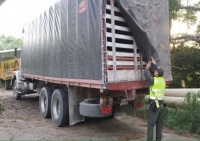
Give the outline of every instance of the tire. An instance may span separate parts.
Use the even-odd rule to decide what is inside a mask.
[[[10,90],[11,89],[10,80],[5,80],[5,90]]]
[[[51,116],[51,98],[53,93],[53,89],[49,87],[43,87],[41,91],[40,90],[39,103],[40,115],[44,118],[50,118]]]
[[[15,79],[14,83],[13,94],[14,99],[17,100],[21,99],[21,95],[16,91],[18,91],[17,88],[17,81]]]
[[[51,114],[52,120],[55,126],[59,127],[64,126],[67,124],[69,124],[69,111],[68,98],[68,94],[65,90],[61,89],[56,89],[53,93],[51,100]]]
[[[85,101],[84,101],[80,103],[80,106],[79,111],[81,115],[88,117],[107,117],[112,115],[112,112],[111,112],[108,114],[102,114],[101,109],[99,108],[101,108],[100,104],[85,103]]]

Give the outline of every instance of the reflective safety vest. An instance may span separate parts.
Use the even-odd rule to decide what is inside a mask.
[[[150,99],[157,100],[155,99],[162,100],[163,100],[164,96],[165,87],[166,85],[165,81],[163,77],[154,77],[154,84],[150,86]]]

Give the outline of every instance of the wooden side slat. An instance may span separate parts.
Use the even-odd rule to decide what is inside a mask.
[[[127,27],[126,27],[115,25],[115,29],[118,30],[128,32],[130,32],[130,29]],[[108,28],[112,28],[111,24],[107,23],[106,26]]]
[[[127,65],[125,66],[132,65],[133,67],[134,63],[133,61],[116,61],[116,65]],[[108,65],[113,65],[113,61],[108,61]]]
[[[121,34],[124,32],[129,32],[130,34],[130,30],[129,27],[124,24],[119,25],[120,21],[126,23],[124,17],[114,15],[113,13],[114,11],[120,13],[121,13],[120,9],[115,5],[114,7],[114,1],[110,1],[110,2],[111,3],[107,4],[106,9],[111,11],[111,14],[106,14],[105,16],[107,20],[112,22],[110,23],[106,23],[106,28],[107,28],[111,29],[112,33],[108,32],[106,33],[106,37],[109,37],[106,43],[107,49],[110,50],[112,47],[112,51],[108,51],[107,52],[107,72],[108,82],[115,82],[120,81],[118,82],[125,81],[140,81],[144,79],[143,76],[143,68],[144,70],[146,64],[138,51],[138,50],[134,41],[134,37],[130,36],[132,34],[125,35]],[[115,30],[124,31],[122,32],[118,32],[113,35],[113,31],[117,31]],[[113,41],[118,41],[113,43]],[[117,24],[114,23],[117,22]],[[112,39],[112,41],[109,40]],[[122,40],[117,40],[120,39]],[[129,42],[132,41],[134,42]]]
[[[136,57],[137,58],[133,57],[123,57],[125,56],[122,57],[116,56],[116,60],[119,61],[135,61],[135,59],[138,61],[144,61],[144,58]],[[109,56],[108,54],[107,59],[109,60],[113,60],[113,56]]]
[[[122,48],[133,49],[134,45],[129,44],[131,45],[128,44],[124,44],[116,43],[115,46],[119,48]],[[111,42],[107,42],[107,46],[112,46],[112,43]]]
[[[124,66],[122,65],[127,66],[133,66],[135,63],[132,61],[116,61],[116,66]],[[113,65],[113,61],[108,61],[108,65]],[[144,63],[143,61],[142,64],[142,66],[146,65],[145,61]],[[138,66],[140,66],[141,64],[141,63],[137,62]]]
[[[134,57],[134,53],[130,53],[120,52],[116,52],[116,56],[125,57]],[[107,55],[110,56],[114,55],[113,54],[111,51],[107,51]],[[138,53],[136,57],[139,57],[139,55]]]
[[[145,80],[144,76],[142,75],[141,70],[135,71],[137,70],[119,70],[115,73],[117,73],[116,81],[123,81],[121,80],[126,81],[134,81],[132,80],[137,81]],[[108,70],[108,82],[112,82],[113,78],[112,79],[113,74],[112,76],[113,71],[112,70]],[[143,70],[142,71],[143,73]]]
[[[113,18],[117,21],[120,21],[125,22],[125,19],[121,17],[117,16],[116,16]],[[109,19],[111,19],[111,15],[110,14],[106,14],[106,18]]]
[[[111,8],[111,6],[110,5],[106,5],[106,9],[110,10]],[[119,8],[115,7],[114,10],[115,11],[120,12]]]
[[[116,66],[117,72],[119,70],[138,70],[145,69],[145,66],[137,66],[137,69],[136,68],[135,66],[127,66],[129,65],[125,66],[124,65],[122,66]],[[113,66],[108,66],[108,70],[113,70]]]
[[[118,34],[115,34],[115,38],[121,39],[132,40],[133,40],[133,37],[131,36]],[[107,37],[112,37],[112,34],[111,33],[107,33]]]

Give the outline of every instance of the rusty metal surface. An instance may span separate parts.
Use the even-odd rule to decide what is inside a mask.
[[[64,78],[49,77],[45,76],[33,75],[26,74],[22,74],[22,77],[27,78],[29,78],[43,81],[48,82],[59,84],[62,84],[76,86],[80,86],[84,87],[93,88],[101,89],[101,88],[105,89],[105,87],[101,85],[101,81],[97,80],[76,79],[70,78],[72,79]]]
[[[127,82],[113,83],[109,83],[107,84],[107,88],[110,90],[124,90],[124,91],[136,89],[148,88],[149,84],[145,81],[136,81],[134,82]]]

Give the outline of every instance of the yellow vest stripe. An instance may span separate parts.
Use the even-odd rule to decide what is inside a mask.
[[[164,78],[162,77],[154,77],[154,84],[150,86],[150,99],[153,99],[156,100],[154,99],[163,100],[164,96],[164,92],[166,84]]]

